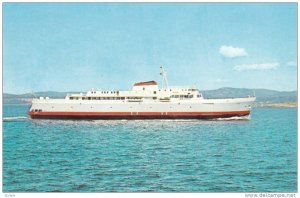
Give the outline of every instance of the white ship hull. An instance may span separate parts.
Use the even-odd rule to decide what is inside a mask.
[[[29,114],[32,118],[49,119],[201,119],[222,118],[238,116],[245,116],[250,114],[251,106],[255,99],[254,97],[250,97],[246,98],[224,99],[205,99],[194,101],[185,100],[173,102],[169,101],[145,101],[139,102],[117,101],[93,101],[95,100],[86,101],[74,100],[74,101],[63,99],[50,99],[46,100],[34,99],[32,102],[32,106]]]

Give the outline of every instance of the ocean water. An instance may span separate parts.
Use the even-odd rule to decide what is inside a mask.
[[[253,108],[250,121],[240,120],[212,121],[186,120],[102,121],[68,121],[34,120],[29,119],[26,114],[30,106],[24,105],[3,105],[3,192],[10,192],[297,192],[297,108]]]

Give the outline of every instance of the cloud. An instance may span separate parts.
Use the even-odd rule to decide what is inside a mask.
[[[258,64],[250,64],[236,65],[233,69],[237,71],[241,71],[254,70],[267,70],[276,69],[280,64],[276,62],[272,63],[268,63]]]
[[[231,46],[222,45],[219,50],[219,53],[225,57],[232,58],[238,57],[247,56],[248,54],[244,48],[235,47]]]

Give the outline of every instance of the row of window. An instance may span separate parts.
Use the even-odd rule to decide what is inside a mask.
[[[32,109],[31,112],[42,112],[42,109]]]
[[[102,94],[110,94],[108,93],[112,94],[116,94],[115,93],[119,94],[119,91],[101,91]],[[197,91],[197,89],[182,89],[182,91]],[[92,94],[96,94],[96,91],[91,91]],[[156,94],[156,91],[152,92],[155,94]],[[145,87],[143,87],[143,90],[145,90]],[[167,89],[164,89],[164,91],[167,91]],[[169,91],[172,91],[172,89],[169,89]],[[157,90],[160,91],[161,91],[161,89]]]
[[[119,91],[101,91],[102,94],[110,94],[108,93],[115,94],[115,93],[119,94]],[[92,94],[96,94],[96,91],[91,91]]]
[[[197,89],[180,89],[183,91],[197,91]],[[164,91],[167,91],[167,89],[164,89]],[[172,89],[169,89],[169,91],[172,91]],[[160,91],[161,91],[161,89],[157,90]],[[144,89],[143,88],[143,90],[144,90]],[[156,94],[156,91],[155,92]]]
[[[79,99],[84,100],[123,100],[127,99],[134,100],[139,100],[143,98],[141,97],[71,97],[68,99],[73,100],[81,100]],[[153,100],[155,100],[158,98],[156,97],[152,97]]]
[[[193,98],[193,95],[173,95],[169,98]]]
[[[142,97],[69,97],[70,100],[117,100],[134,99],[142,99]],[[188,98],[193,98],[193,95],[171,95],[170,98],[181,98],[179,99]],[[153,100],[155,100],[158,98],[156,97],[152,97]],[[200,98],[200,95],[197,95],[198,98]]]
[[[195,96],[193,95],[172,95],[171,98],[192,98]],[[202,96],[198,94],[197,97],[198,98],[200,98]]]
[[[125,100],[125,97],[70,97],[70,100],[81,100],[79,99],[86,100]]]

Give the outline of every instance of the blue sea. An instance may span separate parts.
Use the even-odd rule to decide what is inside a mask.
[[[216,121],[184,120],[94,121],[72,121],[32,120],[27,117],[28,105],[3,105],[3,192],[10,192],[297,192],[297,108],[253,108],[250,120],[220,120]]]

